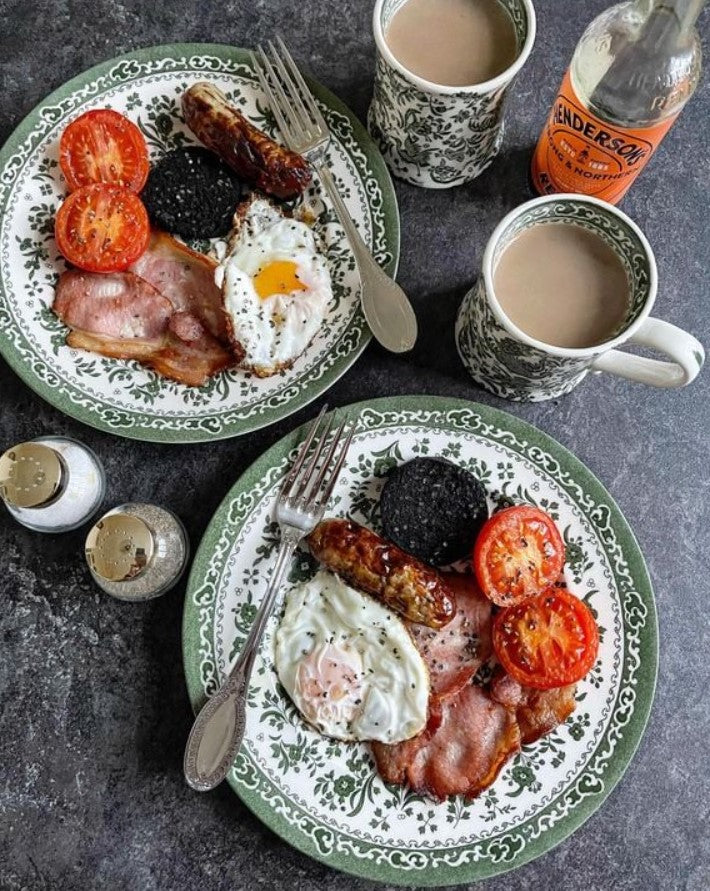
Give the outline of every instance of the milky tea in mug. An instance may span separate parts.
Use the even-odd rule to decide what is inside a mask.
[[[490,80],[505,71],[515,60],[517,53],[516,35],[513,22],[508,12],[498,0],[407,0],[393,15],[385,31],[385,39],[395,58],[411,72],[428,81],[445,86],[468,86]]]
[[[657,292],[657,272],[653,251],[639,227],[617,208],[590,196],[568,194],[540,197],[515,208],[498,224],[484,251],[481,276],[464,298],[456,321],[456,342],[462,361],[476,382],[499,397],[531,402],[559,397],[576,387],[589,371],[602,371],[662,388],[683,387],[695,378],[704,363],[704,348],[691,334],[651,315]],[[633,342],[665,355],[670,362],[624,352],[620,347]]]
[[[577,225],[559,222],[523,230],[505,249],[497,263],[493,277],[494,288],[500,306],[509,319],[524,332],[539,341],[563,348],[582,348],[595,346],[609,339],[624,324],[629,308],[629,284],[625,269],[616,252],[596,234]]]
[[[373,99],[368,112],[368,129],[379,146],[392,173],[406,181],[429,188],[446,188],[469,182],[485,170],[499,152],[503,137],[503,115],[505,100],[513,81],[529,56],[535,39],[535,14],[531,0],[375,0],[373,27],[377,53]]]

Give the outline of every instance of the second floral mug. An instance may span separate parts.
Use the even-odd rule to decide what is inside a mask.
[[[557,397],[570,391],[579,384],[589,371],[604,372],[659,387],[674,388],[685,386],[697,376],[704,362],[704,349],[695,337],[672,324],[650,316],[657,294],[657,271],[653,251],[639,227],[625,214],[606,202],[585,195],[561,194],[534,199],[516,208],[503,219],[492,234],[483,256],[482,272],[476,284],[464,297],[456,324],[456,343],[463,362],[476,383],[498,396],[519,401],[540,401]],[[504,312],[496,295],[493,281],[496,266],[507,246],[524,230],[552,223],[576,225],[593,232],[615,251],[625,269],[629,286],[628,310],[625,319],[609,339],[589,348],[564,348],[547,344],[530,336],[513,323]],[[645,346],[667,356],[670,361],[660,361],[622,351],[619,347],[627,343]]]
[[[514,23],[518,53],[513,63],[496,78],[470,86],[444,86],[425,80],[406,69],[394,56],[385,39],[386,30],[393,16],[407,0],[377,0],[372,18],[377,54],[374,94],[368,113],[368,129],[378,144],[389,167],[396,176],[416,185],[432,188],[447,188],[468,182],[485,170],[499,152],[503,136],[503,112],[505,97],[515,77],[527,60],[534,44],[536,25],[535,13],[531,0],[500,0]]]

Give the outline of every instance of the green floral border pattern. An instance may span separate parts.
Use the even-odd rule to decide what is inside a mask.
[[[42,397],[64,412],[94,427],[128,437],[155,441],[192,442],[243,434],[274,422],[304,406],[331,386],[356,360],[371,338],[361,313],[357,312],[325,362],[320,362],[267,399],[255,405],[202,416],[150,414],[148,410],[128,410],[116,407],[89,393],[81,393],[37,353],[9,310],[4,283],[10,276],[7,256],[3,256],[4,268],[0,282],[0,352],[15,372]],[[109,60],[69,81],[48,97],[19,125],[0,152],[0,217],[1,221],[25,164],[60,120],[88,99],[109,93],[116,85],[134,81],[149,74],[191,72],[231,73],[250,62],[246,50],[214,44],[177,44],[139,50],[120,59]],[[399,223],[396,197],[384,163],[368,133],[347,108],[325,88],[310,82],[317,97],[332,114],[338,141],[344,146],[361,179],[374,233],[374,251],[391,275],[396,273],[399,251]]]
[[[365,429],[392,426],[436,427],[468,432],[506,445],[533,461],[571,496],[594,526],[611,561],[623,609],[625,637],[621,686],[610,725],[584,772],[557,800],[536,817],[481,844],[423,852],[366,844],[318,822],[292,801],[287,801],[245,752],[240,753],[229,780],[242,799],[276,832],[303,851],[337,868],[363,876],[400,884],[442,884],[474,880],[518,866],[558,844],[596,809],[620,778],[640,740],[651,706],[657,667],[657,637],[655,607],[648,574],[632,533],[613,501],[593,475],[560,445],[528,425],[498,411],[457,400],[426,397],[381,399],[350,407],[360,412],[360,426]],[[186,597],[183,631],[183,647],[188,688],[193,707],[198,708],[214,683],[215,669],[211,631],[215,601],[221,570],[237,526],[246,518],[264,490],[279,476],[279,467],[300,437],[298,430],[273,447],[243,475],[217,511],[195,559]]]
[[[282,795],[320,820],[326,812],[330,829],[357,837],[361,841],[379,842],[383,824],[405,819],[428,822],[432,835],[404,838],[399,832],[396,845],[405,850],[442,846],[437,834],[443,811],[411,793],[390,790],[378,781],[366,751],[352,751],[348,760],[337,745],[325,749],[302,735],[302,720],[280,692],[274,666],[264,654],[272,653],[274,625],[268,624],[257,665],[258,682],[253,685],[250,697],[250,717],[259,713],[259,726],[249,728],[244,752],[279,789]],[[584,732],[586,714],[581,710],[565,729],[577,743],[584,737],[584,750],[575,752],[573,761],[567,759],[567,748],[556,739],[558,733],[514,759],[491,789],[471,808],[460,801],[448,803],[446,821],[468,819],[480,804],[496,826],[489,831],[472,821],[466,836],[458,835],[457,846],[484,839],[525,821],[557,798],[586,763],[602,737],[616,698],[621,666],[618,654],[623,639],[620,606],[613,595],[602,638],[618,642],[613,659],[606,661],[603,704],[589,733]],[[261,497],[231,536],[229,556],[220,574],[210,636],[218,664],[212,682],[225,675],[233,655],[241,647],[255,610],[253,594],[264,586],[263,565],[273,558],[276,535],[267,510],[293,455],[282,459],[270,484],[259,488]],[[404,459],[404,440],[417,443],[409,454],[440,454],[457,461],[465,449],[468,432],[423,428],[415,440],[400,426],[396,439],[383,451],[376,448],[390,428],[359,430],[350,450],[344,475],[349,481],[349,495],[335,494],[335,510],[342,513],[344,496],[349,504],[345,515],[377,528],[376,506],[387,469]],[[490,461],[471,470],[488,477],[492,502],[501,503],[525,497],[538,504],[536,493],[549,482],[534,464],[522,460],[504,444],[478,440],[497,456],[495,472]],[[577,556],[592,563],[583,566],[568,552],[568,566],[577,585],[586,577],[586,590],[580,596],[598,595],[602,577],[611,593],[617,590],[603,547],[592,535],[579,550]],[[521,778],[527,787],[537,783],[536,772],[554,759],[554,751],[566,766],[541,798],[538,794],[510,817],[495,816],[500,793],[506,800],[521,795],[522,785],[510,791]],[[323,756],[339,774],[338,787],[349,800],[349,813],[341,819],[329,806],[327,790],[336,792],[334,770],[324,771]],[[273,727],[281,730],[278,764],[263,746],[269,744],[263,731],[264,720],[272,730],[267,737],[273,742]],[[311,577],[312,562],[306,557],[293,566],[288,581],[292,583]],[[510,459],[535,475],[521,489]],[[301,768],[317,778],[315,789],[299,788]],[[250,539],[254,529],[260,542],[252,568],[244,555],[254,553]],[[374,804],[377,799],[378,808],[365,816],[364,801]],[[212,665],[212,651],[205,649],[202,656]],[[352,825],[353,810],[363,818]],[[594,566],[596,579],[585,575]],[[548,507],[554,512],[560,507],[553,502]],[[296,738],[289,736],[292,725],[296,730]],[[242,606],[236,611],[233,596]]]

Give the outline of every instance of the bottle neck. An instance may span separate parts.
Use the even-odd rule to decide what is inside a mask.
[[[640,15],[646,20],[653,19],[656,28],[663,32],[670,30],[676,31],[679,37],[685,36],[692,31],[706,0],[636,0],[636,7]]]

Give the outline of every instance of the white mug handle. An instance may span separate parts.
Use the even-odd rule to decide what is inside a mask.
[[[627,342],[639,344],[655,350],[668,356],[672,361],[661,361],[638,356],[618,350],[611,350],[601,356],[592,363],[592,370],[607,372],[625,378],[664,388],[676,388],[686,386],[696,377],[703,365],[705,357],[704,348],[695,337],[674,325],[656,318],[647,318],[638,330]]]

